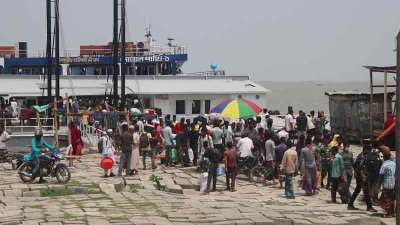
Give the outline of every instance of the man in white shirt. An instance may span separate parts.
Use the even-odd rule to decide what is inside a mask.
[[[283,136],[285,138],[286,142],[288,141],[289,137],[289,133],[288,133],[284,130],[282,130],[277,133],[277,134],[279,141]]]
[[[4,142],[8,142],[6,141],[10,140],[10,136],[9,135],[5,130],[3,125],[0,125],[0,149],[6,149],[7,147],[6,143]]]
[[[269,115],[268,110],[265,108],[262,109],[264,110],[258,114],[259,118],[260,116],[262,120],[264,123],[266,119],[266,115]]]
[[[257,124],[256,122],[256,128],[255,126],[256,131],[258,131],[260,127],[261,128],[265,130],[267,130],[267,127],[265,121],[265,116],[264,119],[262,117],[258,116],[257,116],[256,120]]]
[[[285,117],[285,131],[289,133],[289,138],[292,139],[292,137],[295,131],[295,121],[293,115],[293,110],[291,106],[288,107],[288,112],[286,116]]]
[[[254,148],[253,141],[244,134],[242,134],[242,138],[239,141],[237,145],[238,151],[239,149],[240,157],[244,158],[248,156],[252,156],[252,149]]]

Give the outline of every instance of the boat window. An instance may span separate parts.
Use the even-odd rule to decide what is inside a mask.
[[[210,110],[211,100],[205,100],[204,109],[204,113],[207,114],[208,114]]]
[[[176,100],[176,114],[185,114],[185,100]]]
[[[200,114],[201,108],[200,103],[201,105],[201,100],[193,100],[192,105],[192,114]]]

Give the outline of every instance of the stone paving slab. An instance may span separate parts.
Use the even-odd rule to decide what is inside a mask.
[[[197,180],[198,174],[194,173],[194,168],[165,168],[159,164],[156,170],[139,170],[138,176],[126,177],[125,181],[128,186],[124,187],[124,181],[122,177],[102,178],[103,173],[98,164],[101,157],[97,154],[81,156],[81,162],[77,162],[75,167],[71,169],[73,175],[68,185],[58,184],[56,180],[48,178],[48,182],[43,184],[33,183],[27,184],[21,183],[16,172],[6,164],[0,164],[0,225],[6,224],[25,225],[67,225],[150,225],[163,224],[167,225],[180,224],[216,224],[293,225],[297,224],[330,225],[345,224],[352,225],[365,224],[369,225],[394,224],[395,219],[383,219],[362,210],[356,211],[347,211],[346,206],[341,204],[329,205],[325,202],[330,199],[330,191],[323,190],[316,196],[303,196],[303,191],[296,184],[295,191],[296,199],[292,200],[286,199],[283,194],[284,190],[272,185],[265,186],[242,179],[237,180],[237,192],[233,193],[225,191],[225,176],[219,176],[217,180],[217,191],[206,195],[199,195]],[[49,188],[66,188],[71,191],[73,195],[57,196],[40,196],[40,190]],[[165,189],[160,191],[155,188],[155,184],[148,179],[154,174],[163,178],[161,182]],[[355,204],[362,209],[366,206],[359,201]],[[298,176],[293,183],[297,184]],[[119,193],[120,188],[125,191]]]

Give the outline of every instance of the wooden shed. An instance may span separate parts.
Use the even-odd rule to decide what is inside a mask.
[[[344,135],[353,141],[358,141],[366,138],[370,138],[370,97],[371,97],[370,93],[356,92],[331,92],[329,93],[325,93],[329,98],[329,104],[330,124],[332,132]],[[373,130],[382,131],[384,127],[384,103],[384,93],[374,93],[373,96],[374,101],[372,107],[373,120],[372,124]],[[388,104],[387,105],[389,113],[392,111],[392,104],[390,104],[395,93],[390,91],[387,95]]]

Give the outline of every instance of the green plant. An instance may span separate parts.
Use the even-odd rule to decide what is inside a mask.
[[[162,186],[161,188],[160,180],[162,180],[162,177],[157,176],[153,174],[149,179],[150,180],[156,183],[157,185],[157,189],[160,190],[161,190]]]
[[[71,195],[74,193],[70,190],[65,188],[50,188],[46,189],[40,189],[40,193],[42,197],[49,197],[54,198],[52,197],[64,196]]]

